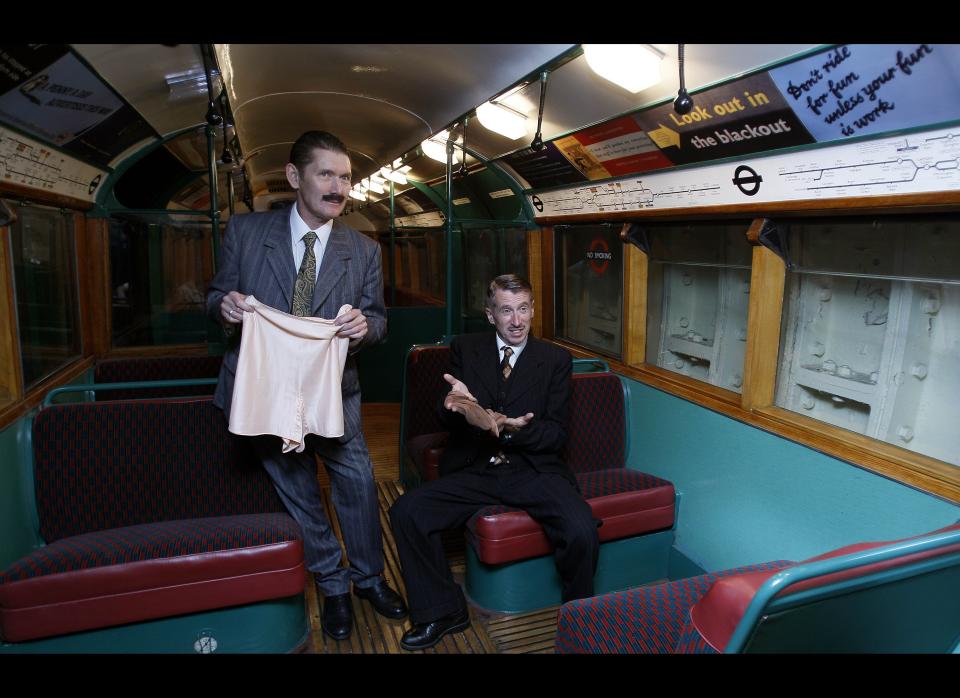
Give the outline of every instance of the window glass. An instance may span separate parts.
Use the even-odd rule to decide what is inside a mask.
[[[393,261],[396,286],[395,301],[391,301],[390,276],[385,274],[385,302],[397,306],[441,306],[445,304],[446,280],[446,232],[444,228],[428,229],[396,229]],[[383,234],[380,238],[385,269],[389,263],[390,234]]]
[[[650,250],[646,360],[651,364],[736,392],[742,389],[749,303],[751,247],[746,239],[748,221],[722,224],[700,223],[645,227],[644,238]]]
[[[788,410],[952,463],[960,465],[960,431],[956,426],[956,395],[960,393],[960,223],[944,218],[891,218],[883,219],[780,223],[787,235],[794,268],[789,272],[783,322],[776,404]]]
[[[28,390],[54,372],[82,354],[79,315],[79,301],[75,243],[72,213],[39,206],[19,206],[16,211],[17,219],[10,225],[18,326],[21,351],[24,388]]]
[[[581,345],[615,357],[622,356],[623,249],[619,234],[620,226],[600,225],[583,226],[560,226],[555,228],[556,270],[556,335]]]
[[[199,216],[155,215],[117,215],[110,220],[110,259],[112,302],[112,340],[115,347],[201,343],[207,341],[207,321],[205,311],[205,292],[213,276],[212,227],[208,219]]]
[[[489,326],[484,310],[488,285],[492,279],[502,274],[513,273],[525,278],[528,274],[528,260],[525,229],[521,227],[499,228],[484,227],[478,228],[467,227],[464,231],[463,242],[463,257],[465,261],[463,274],[464,292],[463,311],[466,317],[466,331],[481,330]]]

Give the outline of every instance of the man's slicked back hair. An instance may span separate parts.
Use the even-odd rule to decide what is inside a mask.
[[[291,149],[289,160],[302,175],[305,168],[313,159],[313,152],[317,149],[324,149],[343,154],[350,158],[346,145],[338,138],[329,132],[313,130],[304,133],[296,140]]]
[[[491,310],[495,309],[494,298],[497,290],[513,292],[514,293],[525,291],[529,292],[532,300],[533,298],[533,290],[531,285],[526,279],[514,274],[503,274],[493,279],[488,286],[486,297],[486,306]]]

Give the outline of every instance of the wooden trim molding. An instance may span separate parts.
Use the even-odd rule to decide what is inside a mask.
[[[531,326],[534,336],[539,337],[543,335],[544,309],[544,280],[545,274],[542,253],[542,241],[543,235],[541,230],[531,230],[526,233],[528,263],[527,278],[533,288],[534,306],[535,310]]]
[[[43,205],[86,211],[95,207],[93,202],[44,191],[8,182],[0,183],[0,196],[14,200],[21,200],[28,201]]]
[[[542,262],[542,286],[538,301],[539,306],[538,313],[541,317],[541,332],[540,337],[552,339],[555,335],[555,267],[554,244],[554,231],[552,227],[548,227],[541,230],[540,253]]]
[[[0,228],[0,292],[0,355],[0,409],[21,399],[23,390],[21,360],[17,338],[17,312],[15,302],[14,284],[11,249],[11,228],[7,226]]]
[[[5,407],[0,407],[0,430],[4,429],[12,423],[40,405],[46,393],[53,389],[67,384],[73,381],[94,365],[94,357],[84,357],[66,366],[35,386],[19,401]]]
[[[647,299],[649,258],[633,244],[624,243],[623,339],[622,347],[624,362],[630,366],[641,366],[645,360],[647,312]]]
[[[748,410],[773,405],[778,365],[782,309],[786,276],[786,269],[782,259],[769,249],[762,246],[754,246],[753,251],[747,331],[747,341],[742,391],[742,406]],[[751,230],[761,227],[764,220],[758,219],[751,225]]]

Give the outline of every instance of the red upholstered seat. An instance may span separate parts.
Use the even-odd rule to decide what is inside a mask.
[[[288,514],[269,513],[161,522],[100,531],[62,539],[29,554],[0,573],[0,627],[4,641],[17,642],[290,596],[303,592],[306,579],[300,528]]]
[[[758,590],[777,570],[747,573],[717,580],[707,593],[690,611],[691,624],[709,646],[718,651],[724,650]],[[794,594],[809,589],[868,575],[934,557],[958,551],[960,544],[949,547],[902,556],[877,563],[863,565],[846,570],[798,582],[783,590],[778,596]],[[895,541],[868,542],[849,545],[805,560],[799,564],[811,563],[904,542],[931,535],[928,533]],[[938,533],[960,530],[960,523],[931,532]]]
[[[576,474],[580,488],[592,510],[594,518],[603,523],[598,531],[601,542],[669,528],[673,525],[675,492],[672,483],[639,471],[620,468]],[[500,506],[484,508],[467,523],[467,535],[480,560],[488,564],[497,564],[549,554],[552,549],[541,526],[523,511]]]

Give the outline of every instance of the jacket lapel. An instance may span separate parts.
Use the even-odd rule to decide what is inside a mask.
[[[474,346],[473,364],[476,368],[476,372],[483,387],[491,397],[494,404],[500,388],[498,353],[495,333],[490,333]]]
[[[289,220],[289,208],[279,210],[271,219],[270,226],[264,239],[265,256],[281,290],[285,305],[280,309],[288,312],[292,304],[292,292],[296,279],[297,271],[294,267],[293,257],[290,239],[291,235]],[[262,299],[270,304],[274,299]]]
[[[507,404],[511,404],[522,396],[538,383],[538,379],[541,373],[543,364],[543,356],[538,345],[533,338],[529,338],[526,346],[518,358],[511,375],[512,379],[507,397]]]
[[[348,261],[352,255],[347,239],[346,229],[335,219],[326,249],[325,248],[314,293],[311,315],[315,315],[330,293],[340,282],[348,267]],[[338,309],[333,309],[329,312],[335,313]]]

